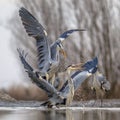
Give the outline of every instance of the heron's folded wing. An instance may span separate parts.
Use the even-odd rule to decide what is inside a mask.
[[[38,66],[40,70],[44,68],[42,67],[46,66],[44,65],[47,64],[50,56],[50,51],[47,35],[47,33],[43,27],[33,15],[24,8],[23,7],[19,10],[19,14],[20,16],[25,29],[29,36],[34,37],[36,40],[36,44],[38,52]]]

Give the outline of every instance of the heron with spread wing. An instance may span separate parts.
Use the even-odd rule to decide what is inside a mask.
[[[44,79],[43,78],[38,76],[31,66],[29,65],[25,59],[26,58],[26,54],[22,51],[19,48],[18,50],[19,56],[23,65],[25,69],[32,81],[34,83],[40,88],[44,90],[47,94],[49,98],[47,101],[42,104],[43,105],[47,105],[45,106],[50,107],[60,105],[66,105],[67,100],[72,98],[74,97],[69,96],[69,93],[73,93],[70,91],[72,86],[72,88],[74,87],[75,92],[78,88],[86,79],[97,71],[97,66],[98,62],[97,58],[95,58],[92,60],[87,62],[83,65],[81,70],[76,71],[71,77],[70,80],[73,82],[69,82],[69,81],[68,79],[68,84],[65,83],[62,88],[58,91],[54,86],[49,83]],[[69,66],[67,69],[67,70],[71,67],[73,66]],[[78,65],[77,66],[78,68]],[[75,66],[74,67],[75,69]]]
[[[65,53],[64,48],[62,44],[62,43],[68,36],[74,32],[79,31],[86,31],[83,29],[74,29],[66,31],[62,34],[59,37],[55,42],[50,45],[49,43],[48,36],[48,35],[45,29],[38,21],[33,15],[24,8],[23,7],[19,10],[19,14],[20,16],[24,27],[29,36],[35,38],[36,42],[37,49],[38,53],[38,66],[39,70],[38,72],[44,79],[49,80],[50,80],[51,83],[54,84],[54,81],[55,73],[57,73],[59,69],[60,61],[60,57],[59,52],[61,51],[63,53],[64,57],[66,56]]]

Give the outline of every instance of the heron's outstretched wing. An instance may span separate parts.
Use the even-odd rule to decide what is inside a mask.
[[[57,91],[52,85],[42,78],[39,78],[36,74],[33,69],[28,63],[25,59],[27,55],[28,54],[24,54],[26,53],[22,50],[18,49],[17,50],[19,54],[20,59],[24,67],[32,81],[34,83],[40,88],[44,90],[48,95],[50,98],[53,94],[57,94]]]
[[[51,55],[52,59],[53,59],[57,56],[53,55],[55,54],[56,44],[58,44],[65,40],[68,36],[75,32],[80,31],[85,31],[85,29],[70,29],[72,30],[68,30],[61,34],[57,40],[52,44],[50,45]]]
[[[24,8],[23,7],[19,10],[19,14],[20,16],[25,29],[29,36],[31,36],[35,38],[36,40],[36,44],[38,52],[38,62],[39,66],[38,66],[40,70],[44,68],[42,67],[46,66],[44,65],[47,64],[50,56],[50,51],[47,35],[47,33],[43,27],[33,15]]]
[[[91,60],[92,61],[87,61],[83,66],[84,69],[83,70],[79,70],[74,73],[75,74],[71,75],[71,79],[73,80],[74,88],[76,91],[80,85],[91,75],[95,73],[97,71],[97,67],[96,66],[98,65],[98,61],[97,57]],[[61,89],[61,92],[65,94],[67,94],[69,91],[69,85],[66,83],[68,82],[66,82]]]
[[[20,59],[25,69],[29,71],[33,71],[33,68],[27,63],[25,59],[27,55],[24,51],[25,50],[18,49],[17,50],[19,54]]]
[[[54,87],[55,86],[53,86],[45,80],[42,78],[38,78],[36,75],[33,71],[27,71],[29,75],[30,79],[31,77],[32,82],[36,84],[38,87],[42,89],[47,93],[48,97],[52,97],[55,93],[57,96],[58,92]]]
[[[68,80],[66,81],[65,82],[59,91],[61,91],[59,92],[63,91],[68,84]]]
[[[70,35],[75,32],[80,31],[85,31],[85,29],[70,29],[72,30],[68,30],[61,34],[57,40],[52,44],[50,45],[51,57],[53,60],[56,58],[56,52],[58,52],[54,49],[56,49],[56,44],[60,44]],[[58,71],[61,72],[65,70],[65,66],[66,67],[64,58],[60,55],[59,57],[60,57],[59,67]],[[63,48],[64,50],[64,47]],[[65,53],[65,52],[64,51],[64,53]]]
[[[63,33],[59,36],[58,40],[63,41],[64,40],[70,35],[75,32],[80,31],[85,31],[85,29],[70,29],[72,30],[68,30]]]

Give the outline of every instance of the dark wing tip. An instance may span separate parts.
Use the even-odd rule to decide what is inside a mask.
[[[97,65],[98,63],[98,58],[96,56],[93,60],[94,64]]]
[[[29,13],[27,9],[23,7],[22,6],[19,10],[19,14],[20,13],[24,12],[25,14],[25,12],[28,13]]]
[[[23,11],[27,11],[24,7],[20,7],[19,12]]]
[[[82,66],[84,70],[86,70],[92,73],[95,73],[97,70],[98,62],[98,58],[96,57],[92,59],[93,60],[88,61]]]
[[[32,19],[38,22],[37,20],[26,8],[22,7],[19,9],[19,15],[21,18],[22,19],[26,20],[25,19],[27,20]]]
[[[47,36],[47,33],[45,29],[33,15],[34,14],[31,14],[28,10],[23,7],[22,6],[19,10],[19,15],[21,19],[23,25],[28,35],[37,39],[38,37],[39,39],[41,35],[46,36]]]
[[[23,13],[28,13],[28,10],[23,7],[22,6],[19,10],[19,14],[21,17]]]
[[[75,31],[88,31],[85,29],[72,29]]]
[[[59,36],[59,39],[63,39],[61,40],[65,39],[70,35],[75,32],[80,31],[86,31],[86,29],[71,29],[69,30],[68,30],[63,33]]]

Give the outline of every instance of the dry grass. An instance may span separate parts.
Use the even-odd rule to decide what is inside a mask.
[[[23,85],[17,86],[11,86],[9,90],[5,92],[7,93],[12,97],[18,100],[40,100],[40,101],[48,99],[47,98],[47,96],[45,92],[37,87],[36,85],[32,84],[30,84],[29,87],[21,86]]]
[[[30,86],[26,87],[22,85],[18,86],[14,86],[14,85],[9,88],[9,90],[1,90],[5,93],[9,94],[9,95],[17,100],[35,100],[42,101],[48,99],[46,93],[35,85],[34,84],[30,84],[28,85]],[[74,100],[77,101],[81,101],[86,100],[95,99],[96,97],[93,93],[89,86],[88,85],[87,81],[83,83],[75,93]],[[112,83],[112,87],[110,91],[104,96],[104,98],[111,99],[120,99],[120,93],[119,95],[120,88],[120,84],[116,84],[118,85],[116,86],[115,87],[116,83]],[[61,84],[60,85],[61,87]]]

